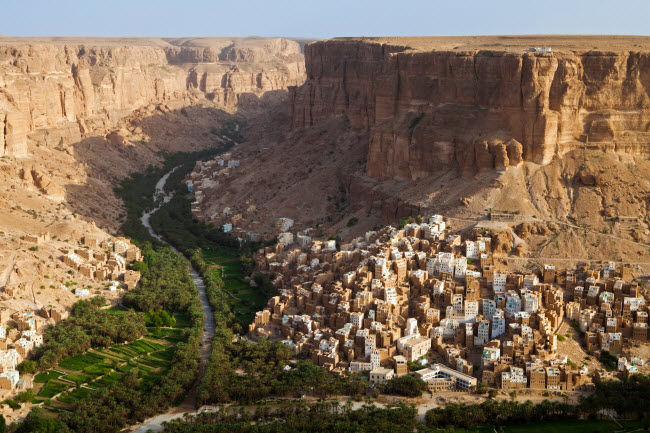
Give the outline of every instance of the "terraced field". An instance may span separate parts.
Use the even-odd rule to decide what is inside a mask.
[[[166,372],[174,356],[175,344],[184,340],[183,332],[189,325],[188,318],[176,315],[176,328],[148,328],[148,332],[144,337],[130,343],[115,345],[102,349],[93,349],[85,353],[64,359],[55,368],[39,373],[34,379],[35,403],[43,403],[51,410],[64,410],[68,406],[87,397],[92,391],[106,387],[118,381],[129,372],[137,375],[141,387],[145,389],[156,383],[159,377]]]

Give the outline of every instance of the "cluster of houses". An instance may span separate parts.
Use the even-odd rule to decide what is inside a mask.
[[[31,376],[22,377],[17,368],[22,361],[29,358],[33,351],[43,344],[43,332],[46,328],[67,318],[68,313],[65,309],[49,305],[36,310],[26,309],[11,312],[6,308],[0,308],[0,395],[9,395],[31,387]],[[68,273],[73,274],[78,273],[87,279],[106,282],[110,291],[115,292],[122,287],[129,289],[135,288],[140,278],[139,272],[126,269],[128,263],[141,260],[140,249],[124,238],[100,237],[87,233],[75,248],[59,247],[62,262],[69,268]],[[26,234],[22,239],[33,246],[34,250],[53,241],[48,233],[37,235]],[[19,298],[29,285],[26,281],[5,286],[4,293],[11,298]],[[75,294],[82,297],[90,295],[90,290],[80,287],[75,290]]]
[[[107,239],[103,240],[95,236],[87,235],[83,239],[82,245],[73,250],[62,249],[63,255],[62,260],[72,271],[77,272],[87,278],[99,281],[109,281],[109,290],[114,291],[120,287],[120,282],[129,290],[136,287],[140,279],[140,273],[136,271],[127,269],[127,263],[141,260],[141,254],[140,249],[125,238]],[[90,295],[88,289],[80,288],[75,293],[80,296]]]
[[[206,196],[206,191],[217,188],[229,175],[231,171],[240,165],[239,160],[233,159],[230,153],[225,153],[216,158],[208,161],[198,161],[193,170],[185,181],[188,191],[194,195],[194,200],[191,205],[191,211],[194,218],[200,218],[202,210],[201,206]],[[225,208],[221,217],[230,222],[230,232],[232,229],[232,224],[238,220],[237,216],[232,214],[229,208]],[[210,215],[209,220],[213,221],[219,216],[215,215]]]
[[[194,200],[191,204],[191,215],[196,219],[205,221],[220,227],[225,232],[240,240],[255,241],[266,238],[275,233],[266,230],[262,222],[266,217],[257,206],[248,202],[237,208],[227,206],[217,209],[212,201],[204,199],[208,197],[214,197],[218,188],[226,183],[231,173],[240,166],[240,161],[233,158],[231,153],[225,153],[212,160],[197,162],[193,170],[185,180],[188,192],[193,194]],[[293,224],[292,220],[283,218],[277,220],[288,220]],[[280,230],[281,233],[287,230]]]
[[[556,278],[565,286],[567,291],[566,316],[576,324],[584,335],[586,349],[591,350],[606,350],[615,355],[621,354],[627,342],[646,343],[648,336],[648,309],[644,289],[634,280],[630,267],[623,267],[619,270],[614,262],[605,264],[601,269],[584,270],[580,274],[568,270],[564,276]],[[629,364],[626,371],[636,372],[636,365]]]
[[[0,395],[7,395],[13,392],[23,390],[31,387],[31,379],[22,377],[16,367],[24,360],[28,358],[33,351],[43,344],[43,338],[42,331],[45,326],[59,322],[67,317],[68,313],[64,310],[51,306],[46,306],[37,311],[24,310],[11,313],[6,309],[0,309],[0,322],[9,326],[0,326]]]
[[[476,232],[465,238],[451,233],[443,216],[435,215],[423,221],[397,229],[389,226],[342,244],[312,239],[310,230],[291,233],[291,220],[278,220],[278,244],[259,251],[255,257],[259,270],[270,274],[279,294],[271,298],[265,308],[257,313],[248,331],[252,338],[264,337],[282,341],[298,355],[310,357],[314,363],[333,371],[368,372],[370,381],[381,382],[412,372],[427,382],[431,391],[472,389],[480,382],[505,389],[528,388],[554,390],[571,390],[584,386],[603,373],[570,363],[567,357],[558,355],[558,329],[564,320],[575,320],[590,349],[619,353],[631,340],[645,342],[647,338],[647,306],[642,288],[634,281],[629,267],[606,263],[596,269],[584,268],[561,272],[548,265],[536,273],[523,274],[509,271],[507,265],[491,253],[491,238]],[[635,370],[635,361],[623,361],[619,368],[628,372]]]

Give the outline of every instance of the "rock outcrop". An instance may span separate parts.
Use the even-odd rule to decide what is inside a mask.
[[[409,46],[409,42],[394,38],[387,43],[371,40],[331,40],[312,43],[305,47],[307,81],[290,92],[293,128],[310,126],[332,116],[345,115],[353,127],[367,130],[369,138],[366,165],[367,174],[378,179],[401,179],[412,180],[428,176],[444,168],[457,166],[464,170],[503,169],[523,161],[545,164],[573,149],[587,147],[644,156],[650,156],[650,53],[629,48],[606,51],[573,48],[548,52],[519,49],[511,51],[501,48],[463,50],[427,48]]]
[[[300,85],[304,80],[304,63],[298,42],[281,39],[261,39],[127,40],[29,40],[0,38],[0,155],[26,155],[28,138],[34,131],[48,131],[40,136],[49,144],[76,141],[93,132],[105,133],[123,117],[144,106],[172,101],[186,101],[189,105],[204,97],[212,100],[217,106],[232,110],[260,99],[268,92],[285,91],[289,85]]]

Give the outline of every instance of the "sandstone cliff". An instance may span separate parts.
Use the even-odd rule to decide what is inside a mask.
[[[74,142],[92,133],[105,133],[123,117],[144,106],[182,100],[190,104],[202,98],[209,98],[219,107],[231,110],[256,101],[268,92],[287,90],[287,86],[301,84],[304,80],[304,63],[298,42],[281,39],[220,39],[166,40],[159,39],[113,40],[38,40],[1,38],[0,43],[0,155],[26,155],[28,138],[38,131],[38,137],[53,146],[60,142]]]
[[[650,153],[650,54],[646,48],[635,50],[633,43],[626,48],[624,40],[610,51],[590,49],[594,41],[550,52],[535,52],[519,47],[513,49],[461,46],[428,47],[420,40],[414,42],[394,38],[390,40],[332,40],[312,43],[305,47],[307,82],[290,92],[293,128],[310,126],[332,116],[345,115],[354,127],[369,131],[366,173],[377,179],[418,179],[452,166],[471,171],[489,168],[501,169],[525,161],[543,164],[576,148],[589,147],[647,157]]]

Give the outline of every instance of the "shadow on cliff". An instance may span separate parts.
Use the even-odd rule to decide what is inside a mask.
[[[271,91],[258,98],[255,94],[241,94],[236,105],[229,111],[205,104],[184,106],[172,109],[165,104],[138,110],[123,120],[105,135],[92,136],[66,146],[64,150],[74,158],[76,166],[62,169],[69,182],[65,187],[65,205],[70,211],[83,219],[96,222],[98,226],[115,234],[121,224],[120,203],[113,190],[126,177],[135,172],[140,172],[161,162],[161,152],[192,152],[216,147],[223,142],[224,131],[228,130],[231,137],[241,137],[246,141],[249,135],[259,135],[257,124],[272,121],[277,123],[270,133],[280,134],[289,128],[286,105],[287,91]],[[234,132],[235,121],[242,129]]]

